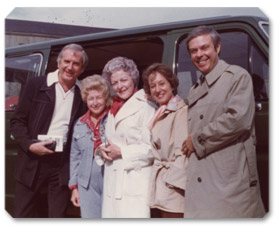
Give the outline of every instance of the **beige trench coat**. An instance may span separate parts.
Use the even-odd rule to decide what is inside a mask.
[[[260,194],[256,162],[255,144],[256,144],[254,125],[254,112],[255,108],[252,83],[250,75],[242,68],[238,66],[231,66],[220,59],[218,63],[215,67],[206,77],[204,83],[198,82],[193,86],[188,97],[189,113],[188,125],[189,133],[193,135],[193,142],[196,152],[191,154],[187,171],[187,178],[185,202],[185,218],[214,218],[247,217],[260,217],[264,216],[264,209]]]
[[[185,155],[182,154],[181,150],[183,141],[185,140],[188,133],[187,124],[187,107],[184,101],[177,96],[178,100],[175,104],[169,103],[166,109],[155,124],[151,131],[152,135],[153,154],[155,158],[152,173],[150,203],[150,207],[159,209],[170,212],[183,213],[184,211],[184,193],[186,182],[186,168],[188,161]]]

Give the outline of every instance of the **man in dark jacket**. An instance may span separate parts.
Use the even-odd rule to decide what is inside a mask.
[[[15,199],[15,208],[14,217],[38,217],[36,208],[36,204],[40,198],[40,190],[43,185],[47,184],[48,188],[48,217],[64,217],[69,200],[70,194],[67,186],[69,177],[69,159],[73,122],[87,110],[81,99],[80,92],[80,83],[77,79],[85,69],[88,61],[87,55],[81,46],[76,44],[69,44],[62,49],[57,59],[58,69],[54,72],[50,73],[45,77],[33,77],[27,84],[17,109],[11,121],[11,133],[19,145],[19,149],[15,173],[16,182]],[[58,136],[63,139],[62,152],[57,151],[58,146],[50,149],[51,141],[38,141],[38,135]]]

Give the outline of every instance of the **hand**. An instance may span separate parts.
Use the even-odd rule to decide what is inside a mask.
[[[74,206],[79,207],[80,207],[80,197],[79,192],[77,188],[76,188],[72,190],[71,199],[70,199]]]
[[[52,144],[52,141],[43,141],[41,142],[37,142],[30,145],[29,150],[30,151],[35,154],[39,156],[48,155],[48,154],[52,154],[55,152],[51,150],[50,150],[44,146],[51,144]]]
[[[192,155],[190,154],[193,153],[195,149],[192,142],[192,135],[189,135],[185,141],[183,142],[182,146],[182,150],[183,154],[185,154],[188,158]]]
[[[102,157],[106,160],[111,161],[116,160],[114,159],[120,158],[122,157],[120,148],[115,144],[112,144],[109,140],[107,145],[103,146],[100,148]]]

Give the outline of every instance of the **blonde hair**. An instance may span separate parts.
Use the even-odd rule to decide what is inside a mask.
[[[99,75],[96,74],[96,75],[89,76],[85,78],[81,81],[82,87],[81,92],[81,96],[83,101],[86,102],[89,91],[94,90],[100,91],[102,92],[104,97],[105,97],[106,102],[106,106],[109,107],[111,104],[110,89],[108,83],[104,78]]]

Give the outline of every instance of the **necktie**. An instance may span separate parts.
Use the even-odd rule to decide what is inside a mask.
[[[199,79],[200,79],[201,83],[202,85],[205,80],[205,76],[203,75],[201,75]]]

